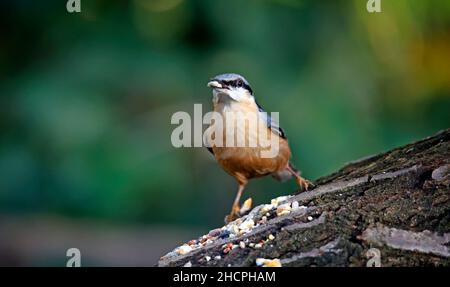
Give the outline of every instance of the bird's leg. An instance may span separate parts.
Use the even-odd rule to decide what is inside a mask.
[[[314,185],[311,181],[307,180],[302,177],[288,165],[287,170],[295,177],[296,181],[299,186],[303,191],[307,191],[310,186],[314,186]]]
[[[240,206],[239,202],[243,191],[246,185],[246,183],[244,183],[240,182],[238,191],[234,201],[232,207],[230,214],[225,217],[225,223],[228,223],[238,218],[239,216]]]

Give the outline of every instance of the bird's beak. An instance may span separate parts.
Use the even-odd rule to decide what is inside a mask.
[[[212,88],[217,89],[223,88],[222,84],[220,83],[216,80],[212,80],[208,82],[207,86]]]
[[[208,82],[208,87],[215,89],[219,89],[222,88],[222,84],[215,80],[212,80]]]

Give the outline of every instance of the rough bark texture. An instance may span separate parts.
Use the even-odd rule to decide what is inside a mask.
[[[158,266],[182,266],[186,264],[194,266],[255,266],[256,258],[280,259],[282,266],[366,266],[369,259],[380,256],[381,266],[450,266],[450,128],[426,139],[374,156],[350,163],[331,175],[318,179],[314,189],[288,198],[286,202],[298,201],[303,208],[298,208],[286,215],[278,216],[272,212],[267,221],[261,222],[261,206],[255,207],[248,216],[261,223],[247,233],[233,237],[220,236],[208,244],[192,250],[182,256],[176,252],[172,252],[162,257]],[[240,247],[225,251],[227,242],[238,246],[241,241],[246,242],[246,248]],[[249,242],[257,243],[265,241],[260,248],[249,247]],[[271,233],[275,238],[271,241],[266,240]]]

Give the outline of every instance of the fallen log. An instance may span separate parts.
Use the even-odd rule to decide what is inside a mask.
[[[216,229],[168,253],[159,260],[158,266],[346,266],[450,266],[450,128],[435,135],[393,150],[350,163],[331,175],[320,178],[315,182],[315,188],[310,191],[274,199],[271,203],[255,207],[245,216],[221,228]]]

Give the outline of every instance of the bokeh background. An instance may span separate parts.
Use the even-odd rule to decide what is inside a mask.
[[[440,0],[381,0],[382,13],[367,13],[365,0],[316,1],[310,0],[191,1],[185,0],[137,0],[131,1],[81,0],[82,13],[68,14],[65,1],[36,1],[16,0],[0,2],[0,265],[40,265],[65,266],[65,251],[73,246],[81,249],[82,265],[153,265],[164,254],[181,243],[221,225],[236,192],[236,182],[219,168],[210,154],[203,148],[176,149],[171,144],[171,115],[178,110],[193,113],[193,103],[203,103],[205,110],[211,107],[211,92],[206,86],[207,80],[216,74],[228,72],[240,73],[249,80],[259,101],[266,110],[280,112],[280,124],[287,132],[294,154],[293,161],[310,180],[326,175],[349,161],[386,150],[432,134],[450,126],[450,1]],[[244,195],[260,204],[274,197],[295,192],[295,182],[281,184],[268,177],[252,181]]]

